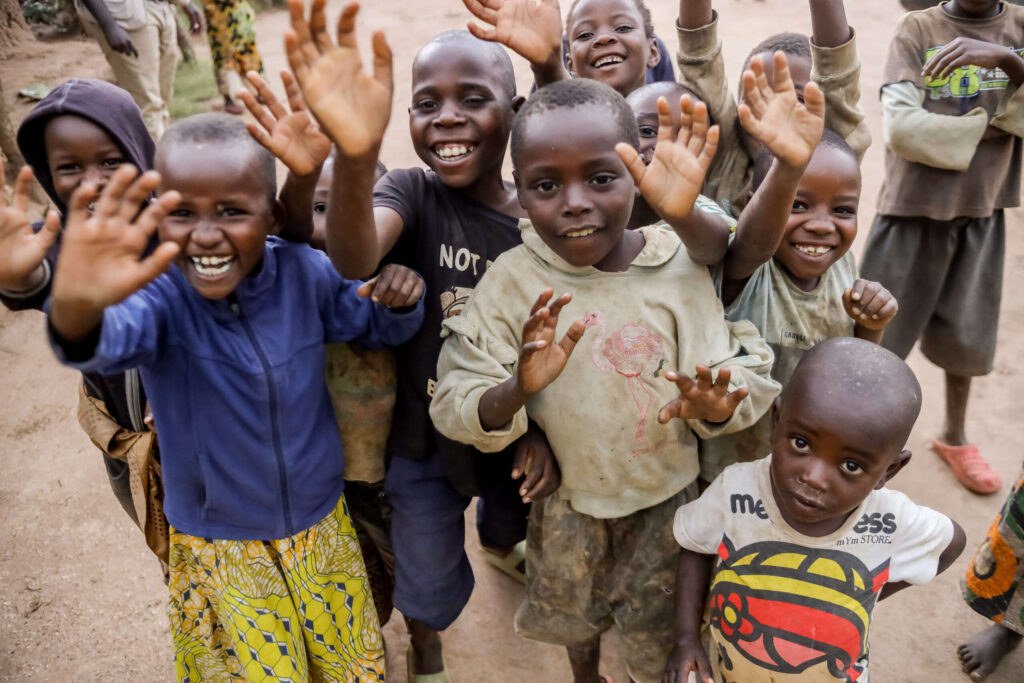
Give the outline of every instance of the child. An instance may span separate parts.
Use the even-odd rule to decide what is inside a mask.
[[[394,170],[373,187],[378,151],[392,108],[390,52],[381,33],[374,35],[374,76],[364,73],[355,45],[356,5],[347,5],[339,22],[339,47],[326,35],[323,0],[314,0],[308,25],[301,1],[289,4],[294,35],[285,35],[289,60],[310,109],[337,148],[326,216],[328,253],[344,275],[367,277],[386,262],[409,266],[424,276],[426,321],[419,334],[396,352],[398,387],[392,430],[387,447],[389,463],[384,489],[392,509],[392,540],[395,556],[395,606],[405,615],[412,642],[406,662],[410,679],[446,676],[439,632],[454,622],[468,601],[475,581],[465,550],[464,510],[478,495],[477,529],[486,560],[520,577],[529,501],[545,496],[557,486],[557,469],[537,455],[526,468],[527,452],[547,447],[540,434],[528,446],[483,460],[470,448],[437,435],[427,410],[434,390],[442,320],[458,314],[483,273],[500,254],[521,242],[517,220],[522,213],[513,184],[503,180],[501,170],[513,115],[523,99],[517,95],[511,61],[503,49],[456,30],[439,35],[420,50],[412,67],[412,103],[408,113],[413,147],[429,169]],[[525,479],[518,489],[508,474]],[[344,78],[328,74],[334,67]]]
[[[365,299],[374,287],[341,279],[321,253],[268,236],[279,220],[273,156],[252,139],[241,122],[226,114],[207,114],[188,118],[169,129],[157,149],[156,170],[129,184],[135,171],[127,167],[114,174],[90,216],[85,208],[96,196],[94,184],[85,185],[73,194],[63,253],[55,274],[49,324],[53,348],[64,363],[104,373],[138,365],[148,386],[161,447],[170,535],[170,615],[178,678],[202,679],[235,676],[305,679],[322,677],[384,681],[382,641],[358,545],[342,496],[342,450],[324,381],[322,343],[353,340],[368,345],[393,345],[409,339],[423,320],[419,301],[396,302],[412,310],[391,312]],[[164,192],[133,222],[134,208],[158,183]],[[139,259],[154,228],[163,241],[150,257]]]
[[[966,540],[962,529],[945,515],[913,503],[903,494],[883,487],[909,462],[912,453],[903,449],[922,405],[920,387],[910,368],[893,354],[867,341],[847,338],[824,341],[805,355],[773,409],[773,456],[756,462],[732,465],[695,501],[678,509],[673,526],[680,550],[676,588],[676,644],[664,683],[682,683],[692,669],[706,682],[841,681],[868,680],[868,629],[875,601],[911,584],[924,584],[946,569],[961,554]],[[699,635],[706,602],[710,619],[710,642],[706,651]]]
[[[920,338],[923,354],[946,372],[946,410],[944,430],[930,442],[933,450],[951,467],[960,484],[979,494],[999,491],[1002,482],[965,434],[965,418],[972,377],[983,376],[992,370],[997,334],[1004,255],[1004,208],[1019,206],[1024,93],[1017,89],[1024,80],[1024,60],[1016,51],[1024,45],[1024,8],[993,0],[951,0],[943,5],[902,16],[890,47],[882,88],[883,124],[887,145],[887,178],[878,200],[878,212],[863,256],[864,274],[888,287],[901,302],[902,313],[890,328],[883,344],[904,358]]]
[[[712,0],[680,0],[678,25],[680,81],[690,87],[707,103],[710,114],[722,129],[719,149],[704,191],[738,217],[749,199],[752,188],[752,168],[759,144],[747,134],[739,123],[737,105],[726,78],[720,42],[717,33],[717,15],[712,8]],[[752,51],[743,70],[757,56],[765,63],[768,82],[773,83],[771,55],[780,50],[786,53],[797,92],[801,95],[808,81],[818,82],[825,94],[828,126],[845,138],[860,158],[871,142],[863,113],[858,106],[860,65],[853,30],[848,26],[842,0],[809,0],[813,31],[812,42],[797,34],[784,34],[767,39]]]
[[[13,203],[0,209],[0,300],[9,310],[41,310],[50,293],[53,272],[60,252],[59,234],[67,215],[67,205],[73,192],[86,180],[101,188],[120,165],[129,164],[143,170],[152,169],[154,146],[137,105],[126,91],[103,81],[74,78],[57,87],[34,107],[22,122],[17,135],[19,149],[29,165],[20,172],[15,186]],[[162,495],[154,434],[145,425],[146,395],[135,368],[107,376],[85,371],[79,405],[79,423],[100,450],[111,486],[122,508],[143,531],[148,546],[165,564],[167,559],[166,523],[160,503]],[[56,207],[43,222],[31,224],[27,214],[29,186],[33,173]]]
[[[705,108],[697,107],[676,141],[668,140],[670,117],[665,111],[662,137],[650,166],[641,161],[635,117],[623,98],[609,87],[590,79],[571,79],[539,89],[516,116],[511,148],[519,197],[531,220],[522,222],[523,245],[501,256],[481,281],[461,315],[444,322],[448,335],[438,363],[439,381],[430,414],[440,432],[486,451],[498,451],[526,431],[529,416],[547,433],[562,472],[560,492],[533,507],[527,541],[527,599],[515,616],[518,634],[567,647],[575,681],[598,681],[599,635],[615,623],[625,640],[629,674],[642,683],[659,680],[671,647],[670,614],[664,594],[671,590],[673,551],[667,529],[673,509],[696,496],[697,439],[749,426],[765,409],[777,386],[768,377],[771,357],[748,323],[726,324],[707,269],[693,261],[674,231],[655,226],[626,231],[637,189],[673,228],[690,213],[714,151],[717,129],[707,130]],[[590,349],[569,356],[591,326]],[[673,369],[697,367],[696,382]],[[576,321],[570,325],[557,325],[562,312]],[[554,299],[552,287],[574,292]]]
[[[985,540],[978,549],[963,583],[964,599],[973,610],[995,622],[957,648],[963,671],[974,681],[982,680],[995,671],[1005,656],[1020,643],[1024,632],[1024,586],[1021,582],[1021,568],[1024,563],[1024,527],[1021,522],[1024,518],[1024,475],[1017,482],[996,519],[992,523]]]

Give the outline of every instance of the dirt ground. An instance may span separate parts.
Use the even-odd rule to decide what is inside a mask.
[[[0,680],[63,681],[172,681],[171,646],[164,610],[166,594],[156,562],[148,553],[140,535],[112,497],[99,457],[74,420],[77,374],[58,365],[46,347],[41,314],[13,314],[0,309],[0,405],[0,505]],[[910,442],[916,458],[893,483],[920,503],[940,509],[958,520],[968,532],[968,550],[950,571],[927,586],[904,591],[876,608],[872,635],[872,675],[878,683],[963,681],[954,646],[987,624],[964,605],[957,583],[1006,493],[981,498],[963,490],[925,444],[941,424],[942,374],[916,354],[910,359],[925,388],[925,409]],[[453,681],[571,681],[562,650],[516,638],[510,623],[522,589],[484,564],[470,525],[468,548],[478,575],[478,587],[462,617],[444,636],[447,662]],[[1017,232],[1024,224],[1024,213],[1015,209],[1008,214],[1009,238],[1000,344],[995,373],[976,383],[970,414],[970,433],[1007,484],[1015,479],[1021,465],[1020,451],[1012,446],[1013,433],[1000,429],[1021,419],[1016,397],[1023,382],[1011,360],[1024,350],[1024,300],[1013,295],[1013,284],[1024,274],[1024,244]],[[417,48],[440,31],[463,27],[467,16],[459,0],[418,0],[414,2],[365,3],[362,28],[383,28],[395,52],[396,92],[393,121],[383,148],[383,159],[391,168],[418,164],[405,131],[410,65]],[[863,62],[863,103],[875,140],[863,163],[864,192],[857,252],[862,249],[884,173],[878,93],[888,40],[901,11],[896,0],[847,2]],[[13,100],[18,89],[34,82],[55,84],[68,77],[111,77],[97,45],[83,39],[26,45],[0,59],[0,74],[17,122],[30,106]],[[811,31],[806,3],[798,0],[720,0],[717,5],[730,75],[736,73],[749,48],[764,36],[783,30]],[[282,37],[288,21],[284,12],[265,12],[257,20],[259,45],[271,75],[285,66]],[[390,681],[405,682],[406,635],[397,616],[386,628]],[[675,0],[648,0],[660,35],[673,50]],[[1024,681],[1024,649],[1019,649],[990,680],[999,683]],[[609,636],[605,671],[620,681],[627,680],[619,658],[619,642]],[[516,59],[521,89],[528,88],[528,67]]]

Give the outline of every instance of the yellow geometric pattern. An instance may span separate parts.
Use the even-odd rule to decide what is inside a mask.
[[[312,527],[289,538],[271,541],[239,541],[204,539],[171,530],[170,547],[169,613],[175,649],[175,664],[178,681],[212,683],[231,680],[330,681],[384,683],[383,643],[358,542],[342,498],[332,513]]]

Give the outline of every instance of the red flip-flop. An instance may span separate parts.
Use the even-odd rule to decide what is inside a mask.
[[[976,445],[972,444],[961,446],[954,446],[943,442],[936,438],[931,438],[930,448],[947,463],[960,483],[973,492],[981,494],[989,494],[998,491],[1001,487],[1001,480],[999,476],[982,457]]]

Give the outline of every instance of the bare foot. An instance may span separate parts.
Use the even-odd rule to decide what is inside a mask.
[[[1014,648],[1021,640],[1022,636],[998,624],[994,624],[974,636],[968,641],[958,647],[958,654],[961,661],[963,671],[969,675],[972,680],[981,681],[994,671],[1004,656]]]
[[[444,670],[444,661],[442,655],[442,644],[439,634],[417,620],[406,618],[406,623],[410,638],[410,650],[409,654],[413,659],[411,669],[415,674],[426,675],[438,673]]]

